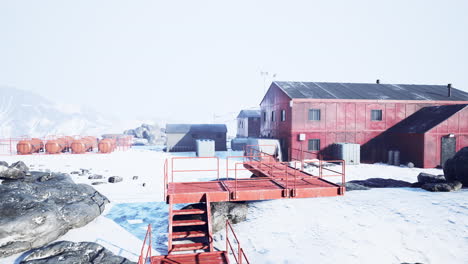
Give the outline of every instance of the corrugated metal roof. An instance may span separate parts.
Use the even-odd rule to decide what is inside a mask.
[[[225,133],[227,132],[227,128],[225,124],[167,124],[166,127],[166,133],[178,133],[199,132],[206,132]]]
[[[261,111],[259,110],[241,110],[237,117],[238,118],[244,118],[257,117],[261,117]]]
[[[272,83],[282,90],[291,98],[330,99],[353,99],[376,100],[419,100],[442,101],[468,101],[468,93],[452,87],[451,97],[448,97],[448,87],[445,85],[420,85],[398,84],[357,83],[339,83],[317,82],[274,82]]]
[[[412,115],[403,120],[394,126],[387,130],[388,133],[424,133],[428,131],[446,120],[461,110],[468,106],[468,104],[463,104],[459,105],[449,105],[437,106],[425,107],[416,112]]]

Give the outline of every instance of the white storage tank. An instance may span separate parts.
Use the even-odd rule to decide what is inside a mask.
[[[340,160],[344,160],[346,163],[346,165],[356,165],[360,164],[360,146],[359,144],[351,143],[336,143],[332,145],[332,154],[333,158]]]
[[[196,142],[196,153],[198,157],[214,157],[215,155],[215,141],[210,139],[197,139]]]

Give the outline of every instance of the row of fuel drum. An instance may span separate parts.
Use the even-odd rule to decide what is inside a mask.
[[[23,155],[44,152],[48,154],[55,154],[66,153],[81,154],[89,152],[93,152],[97,149],[101,153],[108,153],[113,152],[116,148],[116,140],[111,138],[107,138],[99,140],[95,137],[90,136],[82,137],[78,139],[72,137],[66,136],[55,139],[47,140],[44,145],[44,140],[36,138],[26,140],[22,140],[17,143],[17,153]]]

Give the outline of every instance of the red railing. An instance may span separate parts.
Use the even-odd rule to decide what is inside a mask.
[[[219,158],[217,157],[175,157],[171,158],[171,182],[175,181],[174,180],[174,173],[178,173],[197,172],[216,172],[217,174],[217,178],[219,181]],[[174,160],[189,160],[192,159],[204,159],[208,160],[209,159],[216,160],[216,169],[205,169],[199,170],[195,169],[183,170],[174,170]]]
[[[345,162],[342,160],[296,160],[289,162],[278,162],[275,157],[269,154],[256,149],[253,151],[246,151],[250,153],[254,152],[258,155],[244,156],[230,156],[226,158],[226,178],[232,177],[231,171],[234,171],[234,190],[230,190],[232,198],[236,200],[238,188],[238,171],[250,171],[246,166],[253,165],[263,169],[271,178],[279,178],[283,177],[285,181],[285,191],[292,189],[293,197],[295,192],[297,179],[301,171],[304,171],[304,163],[310,164],[318,168],[318,175],[312,175],[320,178],[340,176],[342,181],[342,187],[345,186]],[[169,167],[169,162],[166,158],[164,165],[164,198],[168,196],[168,186],[169,182],[174,182],[174,173],[204,172],[216,172],[218,181],[220,178],[219,158],[215,157],[173,157]],[[191,159],[216,159],[216,169],[195,169],[175,170],[175,160],[188,160]],[[326,167],[328,164],[341,164],[341,171],[331,169]],[[240,158],[244,161],[234,163],[234,168],[230,167],[231,160]],[[327,174],[328,171],[335,174]],[[238,166],[243,164],[243,167]]]
[[[273,157],[276,161],[276,157],[273,155],[277,155],[278,154],[278,150],[276,145],[246,145],[244,148],[244,155],[247,156],[260,156],[265,155],[269,157]],[[273,150],[271,154],[266,152],[261,149],[264,148],[273,148]]]
[[[321,160],[317,160],[319,161],[313,161],[307,162],[319,168],[319,173],[318,178],[329,177],[341,177],[341,182],[342,191],[344,192],[346,173],[345,174],[346,168],[346,162],[343,160],[325,160],[327,161]],[[330,165],[332,164],[341,164],[341,172],[326,167],[326,165]],[[327,172],[336,173],[334,174],[327,174],[323,171]],[[319,165],[314,165],[317,164]]]
[[[174,182],[174,175],[177,173],[201,172],[216,172],[216,176],[218,181],[220,177],[220,171],[219,167],[220,163],[218,157],[173,157],[165,160],[164,167],[164,195],[165,199],[167,198],[168,190],[168,184]],[[216,169],[201,169],[203,170],[195,169],[177,170],[173,169],[175,168],[174,160],[189,160],[191,159],[201,159],[210,160],[208,159],[216,160]],[[169,181],[169,177],[171,178]],[[169,162],[170,159],[170,164]]]
[[[231,225],[227,219],[226,221],[226,252],[229,257],[231,253],[232,255],[237,264],[244,264],[242,263],[250,264],[250,263],[247,258],[245,253],[240,244],[240,242],[237,237]],[[237,252],[235,252],[235,245],[234,247],[232,242],[231,244],[231,239],[229,239],[230,235],[231,233],[235,241],[232,241],[236,246],[237,244]]]
[[[297,167],[297,164],[294,164],[294,167],[290,166],[290,162],[275,162],[251,161],[249,162],[239,162],[235,164],[234,190],[231,195],[234,199],[237,197],[238,186],[238,182],[237,171],[248,170],[244,165],[249,165],[253,167],[256,167],[264,172],[269,176],[267,180],[278,179],[285,180],[285,184],[281,184],[284,189],[286,194],[288,190],[292,189],[294,191],[296,188],[296,182],[300,171]],[[244,168],[239,169],[239,165],[242,165]],[[297,161],[293,163],[298,163]]]
[[[151,262],[152,252],[152,237],[151,239],[152,231],[151,224],[149,224],[142,247],[138,262],[138,264],[146,264],[149,259]],[[145,250],[147,239],[148,241],[148,245],[146,249],[146,253],[145,255]]]
[[[229,178],[229,173],[230,171],[234,171],[237,169],[233,168],[230,168],[230,161],[232,161],[232,159],[238,159],[242,158],[244,163],[251,161],[255,161],[262,162],[265,160],[267,162],[272,162],[276,160],[274,157],[266,153],[262,153],[264,154],[253,156],[230,156],[226,157],[226,178]]]

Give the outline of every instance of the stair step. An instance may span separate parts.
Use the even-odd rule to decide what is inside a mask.
[[[174,264],[174,263],[178,264],[182,263],[187,264],[228,264],[227,256],[226,256],[225,252],[221,252],[217,251],[218,252],[204,252],[192,254],[173,254],[165,256],[158,256],[152,257],[151,262],[153,264]]]
[[[197,209],[185,209],[183,210],[173,210],[173,215],[188,215],[201,214],[205,214],[206,212],[205,210]]]
[[[186,244],[173,244],[172,247],[172,251],[182,251],[197,250],[208,249],[209,247],[210,246],[203,243],[188,243]]]
[[[187,238],[203,237],[207,236],[207,233],[203,231],[186,231],[184,232],[173,232],[172,235],[172,239]]]
[[[173,226],[188,226],[205,225],[206,223],[206,221],[200,220],[174,220],[173,222]]]

